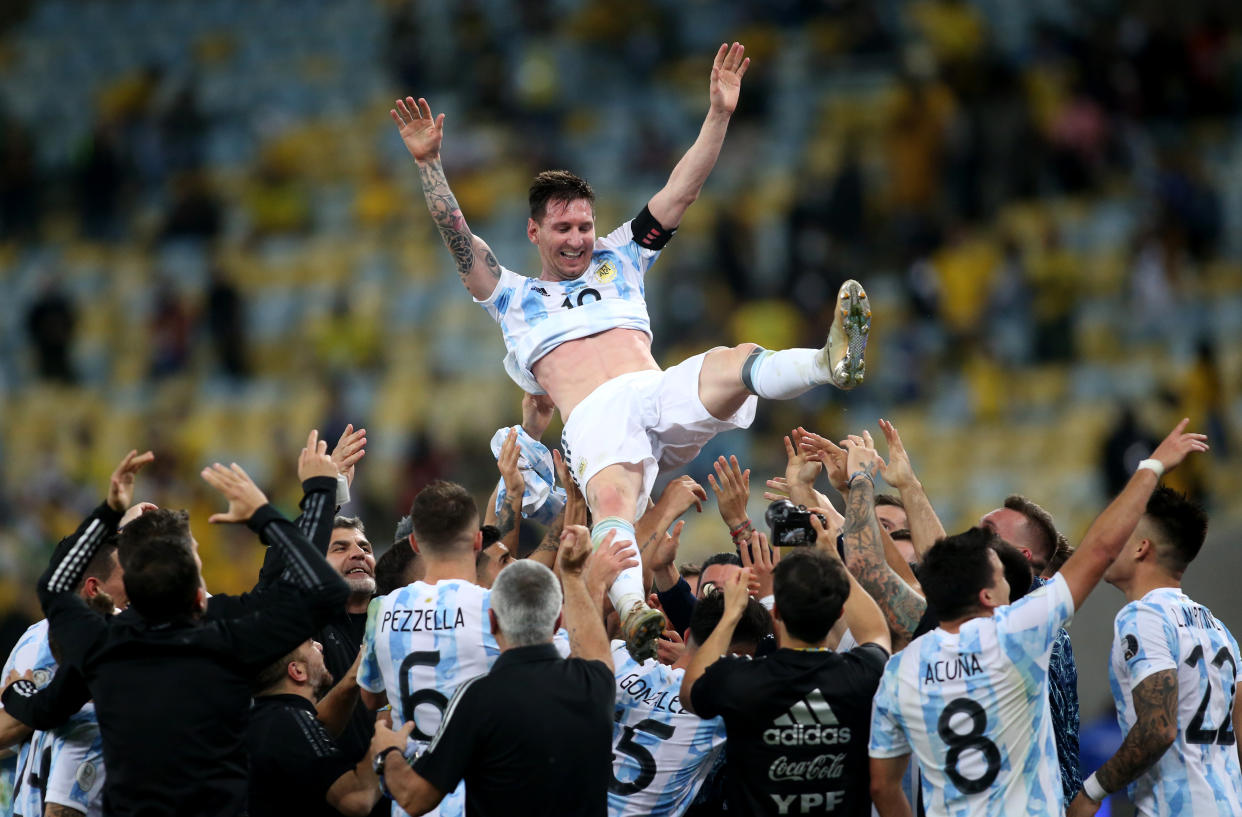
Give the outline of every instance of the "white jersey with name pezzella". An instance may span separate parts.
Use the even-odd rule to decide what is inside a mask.
[[[819,689],[815,689],[804,698],[794,703],[788,711],[775,719],[772,726],[763,732],[764,744],[786,746],[821,746],[847,743],[850,739],[850,729],[839,725],[837,717]]]

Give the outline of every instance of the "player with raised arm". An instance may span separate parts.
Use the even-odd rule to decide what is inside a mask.
[[[596,236],[593,190],[585,180],[563,170],[540,173],[531,188],[527,236],[538,248],[542,266],[538,278],[528,278],[500,266],[487,244],[470,230],[447,183],[440,159],[444,114],[434,115],[425,99],[405,98],[390,112],[416,165],[429,210],[455,261],[464,286],[500,325],[508,350],[504,368],[529,393],[548,393],[566,421],[561,446],[594,514],[593,540],[597,545],[608,531],[616,531],[617,541],[635,541],[634,521],[643,513],[658,470],[689,462],[709,438],[722,431],[751,425],[757,398],[791,399],[822,383],[850,389],[862,381],[871,310],[861,285],[849,280],[840,289],[827,342],[822,349],[765,350],[750,342],[731,348],[718,347],[662,372],[651,354],[651,331],[644,298],[644,275],[675,231],[716,163],[749,61],[740,43],[720,46],[711,71],[708,115],[695,142],[674,168],[667,183],[636,216],[601,239]],[[652,656],[664,622],[661,613],[646,606],[640,566],[622,572],[608,593],[622,617],[622,633],[636,661]]]
[[[1203,509],[1164,486],[1153,493],[1137,527],[1104,578],[1123,592],[1128,600],[1115,619],[1110,668],[1111,688],[1125,738],[1116,753],[1088,778],[1067,812],[1074,817],[1095,814],[1104,798],[1126,785],[1139,814],[1145,817],[1171,817],[1182,814],[1242,814],[1242,772],[1235,729],[1240,723],[1236,689],[1240,657],[1236,638],[1209,610],[1188,597],[1181,588],[1182,576],[1203,545],[1208,521]],[[1139,467],[1162,472],[1160,460],[1146,460]]]
[[[1090,527],[1080,547],[1051,581],[1010,606],[1008,585],[994,545],[998,535],[982,527],[940,540],[926,554],[919,574],[928,600],[941,624],[918,638],[889,661],[873,705],[870,746],[872,799],[883,817],[911,814],[910,805],[899,785],[913,751],[919,760],[922,799],[928,815],[1062,815],[1064,811],[1048,695],[1050,654],[1060,626],[1069,621],[1128,541],[1156,484],[1155,472],[1142,468]],[[1165,439],[1152,455],[1167,470],[1174,468],[1191,452],[1208,450],[1203,434],[1185,433],[1185,419]]]

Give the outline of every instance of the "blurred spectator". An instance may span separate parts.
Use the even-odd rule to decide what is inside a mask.
[[[63,287],[58,277],[53,275],[44,282],[39,296],[29,307],[26,317],[27,332],[34,347],[38,378],[71,383],[77,379],[70,359],[77,319],[77,310],[69,294]]]
[[[40,210],[40,187],[36,172],[36,160],[33,143],[27,130],[18,122],[0,116],[0,235],[30,237],[38,223]]]
[[[173,198],[162,234],[162,238],[194,238],[208,240],[216,237],[220,231],[222,223],[222,210],[220,201],[212,191],[206,178],[200,173],[187,173],[175,180]]]
[[[104,122],[95,125],[77,173],[77,198],[83,235],[94,240],[112,240],[118,237],[122,221],[120,208],[122,187],[125,177],[125,161],[120,145],[120,137],[115,126]]]
[[[1101,450],[1100,466],[1107,496],[1116,496],[1132,476],[1139,462],[1148,457],[1160,440],[1141,426],[1133,406],[1123,405],[1112,429],[1108,435]]]
[[[206,328],[219,364],[224,374],[233,379],[245,378],[248,374],[246,355],[247,346],[245,304],[241,292],[219,265],[212,265],[210,272],[210,280],[206,297],[205,318]]]
[[[152,317],[150,322],[151,344],[150,372],[153,378],[158,379],[181,373],[187,366],[190,352],[191,318],[182,297],[174,285],[165,280],[157,285],[153,301]]]

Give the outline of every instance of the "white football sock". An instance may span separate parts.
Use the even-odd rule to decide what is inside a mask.
[[[762,350],[744,364],[742,378],[745,385],[758,396],[766,399],[785,400],[797,397],[814,387],[831,382],[831,370],[827,366],[827,355],[822,355],[823,349],[797,348],[777,351]]]
[[[622,571],[607,591],[614,608],[623,619],[633,604],[645,602],[641,560],[635,540],[634,524],[614,515],[598,521],[592,528],[592,548],[597,548],[609,531],[616,531],[615,541],[628,541],[633,548],[634,558],[639,559],[640,564]]]

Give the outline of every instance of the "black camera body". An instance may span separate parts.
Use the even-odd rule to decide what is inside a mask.
[[[812,513],[805,506],[797,505],[786,499],[779,499],[771,503],[765,513],[765,520],[771,531],[771,546],[813,546],[816,542],[816,533],[810,521]],[[827,527],[827,520],[822,514],[816,513],[823,527]]]

